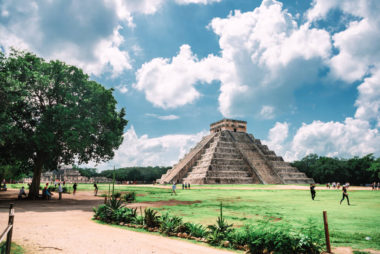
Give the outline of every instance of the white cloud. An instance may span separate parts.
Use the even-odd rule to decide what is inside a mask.
[[[97,165],[91,164],[87,165],[91,167],[97,166],[96,167],[101,170],[108,169],[114,166],[117,168],[121,167],[136,166],[171,166],[178,162],[179,158],[183,157],[193,146],[200,141],[202,137],[209,134],[208,131],[204,131],[191,135],[183,135],[179,134],[175,135],[169,135],[153,138],[149,138],[148,135],[137,136],[133,126],[124,134],[124,141],[116,152],[114,157],[111,161]]]
[[[275,116],[274,110],[275,111],[274,107],[266,105],[265,105],[263,106],[262,107],[260,112],[260,116],[264,119],[273,119]]]
[[[272,0],[264,0],[260,6],[251,12],[242,13],[237,10],[226,18],[214,18],[209,25],[220,38],[219,43],[222,50],[222,57],[224,61],[232,64],[235,68],[229,71],[229,75],[221,78],[222,85],[219,99],[221,113],[225,116],[245,115],[254,108],[260,108],[269,102],[276,110],[287,110],[291,105],[293,90],[302,85],[318,80],[318,70],[323,67],[331,53],[331,46],[330,35],[325,30],[310,28],[308,24],[298,26],[293,16],[282,8],[282,3]]]
[[[124,94],[128,92],[129,91],[126,85],[119,85],[115,87],[119,92]]]
[[[131,69],[131,60],[127,51],[121,49],[124,39],[119,32],[121,28],[119,21],[115,15],[115,7],[107,4],[100,0],[94,1],[51,1],[45,0],[37,1],[17,2],[6,0],[0,3],[0,7],[3,13],[8,13],[7,17],[0,21],[0,45],[4,47],[7,52],[11,46],[19,49],[32,51],[49,60],[57,58],[70,64],[79,66],[86,72],[90,74],[99,75],[105,72],[110,72],[114,76],[120,75],[123,71]]]
[[[156,58],[147,63],[143,64],[140,69],[136,72],[136,78],[137,82],[133,85],[137,90],[144,91],[147,100],[157,107],[168,108],[175,108],[193,102],[200,97],[200,93],[194,87],[197,82],[204,82],[209,83],[216,78],[220,70],[217,58],[211,56],[200,61],[197,58],[192,52],[189,45],[182,45],[177,56],[173,57],[172,59]]]
[[[304,124],[299,128],[291,141],[286,142],[287,132],[287,123],[278,123],[269,131],[269,140],[263,142],[278,154],[284,156],[284,159],[289,161],[298,160],[309,154],[314,153],[331,157],[335,156],[347,158],[355,156],[363,156],[373,152],[378,157],[380,154],[379,144],[380,140],[380,132],[376,129],[372,129],[367,121],[360,120],[360,119],[347,118],[343,123],[337,122],[328,122],[314,121],[310,124]]]
[[[183,44],[178,55],[171,59],[156,58],[149,62],[144,64],[136,74],[137,82],[134,87],[145,92],[146,98],[156,106],[164,108],[173,108],[192,103],[201,96],[195,86],[199,82],[210,83],[213,79],[221,82],[219,100],[219,109],[224,116],[231,117],[251,113],[252,108],[261,108],[269,103],[274,110],[287,110],[291,103],[293,90],[302,85],[313,82],[317,79],[319,69],[328,59],[331,53],[331,46],[330,35],[326,31],[310,27],[306,24],[299,27],[290,13],[282,9],[282,3],[272,0],[264,0],[260,7],[251,12],[242,13],[237,10],[226,18],[214,18],[208,26],[220,37],[219,42],[221,50],[221,57],[211,55],[199,60],[192,53],[189,46]],[[261,115],[259,111],[255,115]]]
[[[148,114],[144,114],[147,116],[156,118],[162,120],[174,120],[179,119],[179,116],[175,115],[161,115],[146,113]]]

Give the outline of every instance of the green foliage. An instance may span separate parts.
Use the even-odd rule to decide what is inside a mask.
[[[361,157],[356,157],[349,159],[330,158],[330,157],[319,156],[315,154],[311,154],[298,161],[294,161],[291,165],[298,168],[301,172],[305,172],[308,176],[313,178],[317,182],[324,183],[338,181],[342,183],[349,182],[352,184],[357,185],[380,181],[380,158],[375,159],[375,157],[371,154]]]
[[[178,228],[182,226],[183,224],[182,218],[177,216],[171,216],[167,213],[161,216],[160,232],[164,234],[168,235],[171,233],[176,233],[178,232]]]
[[[121,196],[121,192],[116,192],[112,194],[112,198],[113,197],[117,199],[119,199]]]
[[[127,167],[125,168],[120,168],[115,170],[115,179],[118,181],[141,181],[150,183],[161,177],[170,167]],[[113,176],[114,170],[105,170],[98,174],[101,176],[112,178]]]
[[[0,151],[1,165],[18,165],[34,170],[34,176],[29,195],[33,197],[38,195],[39,177],[43,169],[57,168],[58,164],[67,164],[75,162],[86,163],[92,160],[98,162],[111,159],[114,154],[114,149],[118,148],[122,141],[122,134],[127,122],[124,118],[125,110],[116,111],[116,101],[112,95],[113,89],[106,89],[101,85],[94,81],[89,80],[89,76],[80,69],[74,66],[70,66],[60,61],[52,61],[48,62],[31,53],[25,52],[12,51],[7,58],[0,52]]]
[[[148,208],[147,207],[144,211],[144,224],[149,227],[154,227],[159,226],[160,220],[160,215],[159,217],[158,212],[152,209]]]
[[[186,229],[185,233],[186,232],[189,233],[191,236],[198,237],[202,238],[206,236],[207,232],[206,228],[203,225],[189,222],[185,222],[184,225]]]
[[[107,200],[107,201],[106,205],[112,209],[115,210],[119,209],[123,204],[123,201],[121,199],[114,196],[111,196],[111,198]]]
[[[136,192],[132,191],[131,192],[127,192],[124,196],[124,200],[128,203],[131,203],[135,201],[136,197]]]

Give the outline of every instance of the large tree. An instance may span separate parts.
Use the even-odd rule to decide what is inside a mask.
[[[118,148],[122,141],[122,134],[127,122],[124,118],[126,111],[122,108],[119,112],[116,108],[117,103],[112,94],[113,90],[105,88],[97,82],[91,80],[82,70],[59,61],[52,61],[48,62],[32,53],[15,51],[13,50],[7,58],[0,52],[0,155],[3,163],[11,164],[15,161],[21,161],[32,165],[34,174],[29,194],[29,198],[34,198],[39,192],[41,174],[43,169],[53,169],[62,164],[81,163],[106,161],[112,158],[114,154],[114,149]]]

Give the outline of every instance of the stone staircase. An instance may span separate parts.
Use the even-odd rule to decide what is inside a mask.
[[[259,180],[252,175],[250,168],[243,156],[235,146],[233,141],[226,131],[217,133],[209,147],[204,152],[196,163],[189,171],[183,180],[183,182],[187,182],[195,184],[240,184],[259,183]]]

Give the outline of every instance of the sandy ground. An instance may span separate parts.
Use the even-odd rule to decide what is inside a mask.
[[[91,220],[93,213],[91,208],[103,202],[103,198],[94,197],[91,192],[77,192],[76,196],[63,194],[63,200],[58,200],[56,195],[53,200],[47,201],[42,200],[34,201],[23,200],[19,201],[9,199],[17,196],[17,190],[7,190],[9,191],[0,193],[0,207],[9,207],[10,202],[15,203],[15,221],[13,235],[13,240],[25,248],[28,253],[136,253],[140,254],[151,253],[168,253],[172,254],[189,253],[193,254],[202,253],[212,254],[233,253],[191,243],[186,241],[150,234],[135,232],[119,228],[98,224]],[[5,228],[8,216],[8,209],[0,209],[0,229]]]
[[[91,220],[93,213],[92,208],[104,202],[104,198],[94,197],[92,192],[79,191],[75,196],[71,194],[63,194],[63,200],[58,200],[56,194],[51,201],[39,200],[34,201],[26,200],[15,200],[18,190],[9,190],[0,194],[0,208],[9,207],[9,203],[15,203],[15,224],[13,236],[13,240],[25,248],[28,253],[136,253],[140,254],[155,253],[184,254],[188,253],[195,254],[234,253],[191,243],[186,241],[151,234],[135,232],[106,225],[98,224]],[[271,188],[239,187],[236,189],[309,189],[305,186],[278,185]],[[179,201],[164,201],[165,204],[150,202],[139,203],[132,206],[145,207],[157,207],[161,205],[176,205]],[[0,230],[4,229],[8,219],[8,209],[0,209]],[[333,253],[352,254],[352,249],[348,247],[335,248]],[[351,190],[370,189],[363,187],[350,187]],[[375,251],[371,253],[380,253]]]

